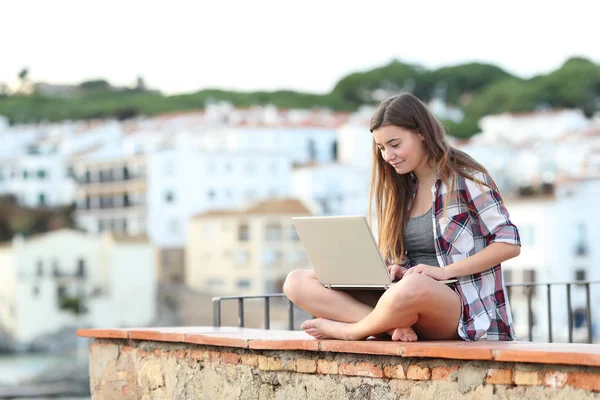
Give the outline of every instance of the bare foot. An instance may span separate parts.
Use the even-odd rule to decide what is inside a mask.
[[[409,327],[410,328],[396,328],[393,333],[392,335],[392,339],[393,341],[397,341],[410,342],[417,341],[418,338],[417,335],[413,329]]]
[[[356,335],[352,333],[351,324],[342,322],[334,321],[322,318],[318,318],[305,321],[301,326],[304,331],[317,339],[330,339],[353,340],[357,340],[362,339],[354,336]]]

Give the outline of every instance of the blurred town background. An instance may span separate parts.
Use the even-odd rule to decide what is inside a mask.
[[[495,34],[484,42],[461,45],[466,27],[446,27],[420,39],[419,24],[395,28],[386,15],[378,26],[354,11],[343,22],[340,5],[326,5],[320,14],[299,9],[297,16],[314,17],[320,43],[275,42],[274,35],[312,26],[294,22],[291,26],[257,15],[257,25],[245,23],[244,4],[230,23],[209,21],[213,13],[181,3],[181,26],[168,15],[160,22],[174,31],[158,30],[163,39],[149,46],[144,35],[156,38],[160,9],[148,6],[148,17],[129,3],[118,13],[115,2],[95,11],[74,2],[56,2],[80,12],[74,20],[55,13],[55,5],[25,1],[5,15],[14,15],[36,6],[35,35],[19,34],[14,24],[0,28],[3,37],[24,43],[14,44],[0,67],[0,396],[18,386],[42,395],[49,385],[62,385],[63,393],[84,396],[87,389],[87,340],[75,338],[76,328],[212,325],[212,296],[278,293],[289,270],[311,267],[290,219],[296,215],[367,215],[372,156],[369,120],[378,102],[398,92],[411,92],[420,97],[446,126],[449,142],[484,164],[498,184],[522,240],[522,255],[504,264],[504,279],[510,283],[557,283],[553,286],[511,287],[510,296],[519,340],[555,341],[600,342],[600,285],[577,283],[600,281],[599,218],[596,205],[600,190],[600,54],[581,30],[587,24],[579,20],[553,44],[522,41],[507,33]],[[246,301],[246,327],[264,326],[262,302]],[[286,301],[271,303],[271,328],[287,328],[288,321]],[[222,324],[237,325],[237,303],[223,303]],[[337,26],[350,32],[333,42],[322,33]],[[539,36],[554,37],[547,19],[536,22]],[[379,34],[398,38],[369,51]],[[214,27],[190,41],[195,23]],[[294,57],[295,69],[282,73],[282,57]],[[220,37],[216,27],[237,32],[232,38]],[[199,12],[197,22],[185,10]],[[74,43],[62,45],[67,33]],[[480,29],[491,22],[475,21]],[[445,49],[459,53],[453,60]],[[297,322],[308,317],[297,311]],[[555,322],[549,333],[548,318]]]

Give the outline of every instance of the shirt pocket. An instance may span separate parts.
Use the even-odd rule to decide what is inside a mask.
[[[443,218],[440,222],[440,227],[443,233],[443,238],[450,246],[449,250],[450,254],[463,253],[469,253],[474,247],[474,241],[470,217],[470,213],[467,211]]]

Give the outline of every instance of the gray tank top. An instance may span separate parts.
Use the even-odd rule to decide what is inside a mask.
[[[404,242],[408,257],[412,265],[423,264],[440,267],[436,255],[432,219],[432,208],[426,214],[415,217],[411,217],[408,222],[404,236]]]

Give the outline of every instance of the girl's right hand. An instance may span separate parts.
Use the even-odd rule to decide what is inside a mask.
[[[400,280],[403,276],[407,269],[403,267],[398,264],[388,265],[388,272],[392,281],[396,281]]]

